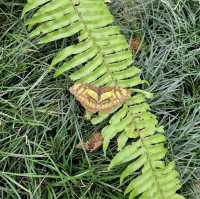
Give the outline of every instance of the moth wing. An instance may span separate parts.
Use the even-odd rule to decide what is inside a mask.
[[[130,96],[130,92],[129,94],[128,90],[119,87],[113,86],[115,87],[105,87],[101,88],[100,93],[100,99],[98,103],[98,109],[100,112],[104,112],[109,113],[113,111],[116,108],[122,105],[124,101],[126,101]]]
[[[130,99],[130,95],[131,96],[129,91],[125,89],[120,87],[115,87],[117,88],[114,88],[115,95],[122,103],[128,99],[129,97]]]
[[[86,111],[90,112],[95,113],[98,111],[97,107],[98,97],[99,99],[98,92],[98,88],[96,86],[87,84],[74,84],[70,89],[70,91],[81,104],[86,110]]]

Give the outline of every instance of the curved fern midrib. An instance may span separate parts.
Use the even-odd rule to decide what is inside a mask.
[[[159,194],[160,192],[160,197],[161,195],[163,199],[165,199],[165,196],[163,192],[160,187],[160,182],[159,184],[158,178],[155,174],[155,170],[154,170],[150,156],[148,152],[148,148],[146,147],[144,142],[143,137],[141,134],[142,133],[139,133],[140,141],[141,139],[142,146],[145,150],[148,161],[150,165],[150,167],[151,169],[156,182],[156,184],[158,188]]]
[[[99,52],[104,59],[103,58],[103,63],[101,64],[105,64],[105,66],[107,70],[107,72],[105,73],[109,74],[114,83],[118,82],[116,81],[118,80],[115,80],[112,74],[112,73],[107,66],[105,56],[103,52],[102,53],[102,48],[98,45],[97,44],[96,40],[91,34],[90,30],[88,28],[86,23],[85,23],[83,18],[77,7],[76,7],[72,1],[74,0],[70,0],[72,3],[74,10],[77,14],[79,17],[82,24],[84,25],[85,29],[87,32],[89,36],[92,40],[96,46],[99,50]],[[140,133],[140,138],[142,145],[143,148],[145,149],[148,161],[150,165],[150,167],[152,171],[156,184],[156,185],[158,188],[160,195],[164,199],[165,197],[162,190],[161,190],[159,182],[156,175],[154,174],[155,172],[151,161],[150,156],[148,152],[148,150],[144,143],[142,135]]]
[[[118,80],[114,78],[111,71],[109,70],[108,65],[106,62],[106,59],[104,54],[102,48],[98,45],[97,44],[96,38],[93,37],[88,27],[87,28],[87,24],[85,23],[83,18],[77,7],[74,5],[73,0],[70,0],[71,4],[72,3],[74,10],[77,14],[80,19],[80,21],[83,25],[89,36],[92,40],[94,44],[97,48],[98,50],[99,48],[99,54],[103,57],[103,61],[102,66],[103,64],[106,68],[106,72],[111,78],[113,83],[115,84]]]

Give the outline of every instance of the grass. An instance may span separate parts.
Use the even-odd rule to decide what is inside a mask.
[[[76,144],[87,138],[96,129],[85,121],[83,115],[83,110],[76,106],[76,102],[67,90],[72,83],[66,78],[52,79],[52,75],[46,72],[49,63],[59,45],[64,45],[66,41],[45,46],[39,46],[29,39],[20,14],[23,7],[22,1],[0,1],[0,198],[6,199],[27,198],[33,198],[102,199],[118,199],[124,198],[123,193],[124,184],[120,188],[118,179],[121,168],[117,168],[108,173],[107,168],[110,157],[105,158],[101,150],[91,153],[74,148]],[[181,174],[183,185],[181,192],[187,199],[195,199],[200,198],[199,179],[200,175],[200,152],[199,148],[200,140],[200,72],[199,68],[200,56],[199,50],[200,36],[200,23],[199,19],[200,5],[198,1],[184,0],[119,0],[111,2],[111,10],[116,18],[116,23],[120,26],[127,39],[138,35],[146,42],[146,47],[143,51],[136,54],[135,64],[143,70],[142,77],[149,81],[150,86],[146,89],[154,92],[154,98],[151,104],[152,110],[158,117],[161,124],[165,126],[165,134],[168,139],[168,154],[167,159],[176,161],[177,169]],[[110,154],[114,153],[114,143],[110,148]]]

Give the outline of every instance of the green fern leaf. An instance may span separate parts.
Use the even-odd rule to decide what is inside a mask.
[[[150,106],[146,103],[146,99],[152,97],[152,94],[134,87],[147,82],[140,79],[140,71],[137,67],[133,66],[133,56],[129,48],[127,41],[121,33],[118,27],[113,25],[114,18],[107,8],[103,0],[29,0],[23,11],[23,15],[32,10],[33,15],[26,23],[32,31],[29,36],[39,38],[39,43],[46,43],[74,36],[77,40],[75,43],[59,51],[52,61],[48,71],[55,71],[54,77],[64,74],[68,75],[74,82],[91,83],[100,86],[104,86],[117,85],[129,89],[132,95],[126,103],[116,109],[110,114],[101,113],[97,116],[90,116],[92,124],[98,124],[110,116],[109,124],[102,129],[102,134],[104,138],[104,143],[103,147],[105,155],[110,142],[113,138],[117,137],[118,148],[118,152],[112,160],[110,164],[109,169],[124,163],[129,164],[122,173],[120,179],[121,184],[127,177],[131,177],[137,170],[137,176],[134,177],[126,189],[124,194],[130,194],[129,199],[137,198],[144,199],[183,199],[183,197],[175,193],[180,187],[179,176],[174,167],[174,163],[165,164],[163,160],[167,151],[164,146],[165,138],[163,134],[163,128],[158,126],[158,122],[156,118],[150,111]],[[132,144],[127,145],[128,140],[132,140]]]

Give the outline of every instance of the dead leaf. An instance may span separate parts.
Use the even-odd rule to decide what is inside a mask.
[[[78,148],[83,148],[88,151],[92,152],[95,151],[101,147],[103,143],[103,136],[100,134],[102,133],[96,132],[94,133],[93,133],[87,142],[82,144],[79,144],[75,147]]]
[[[131,49],[136,52],[142,51],[141,50],[141,38],[139,37],[133,37],[135,38],[131,38],[129,43],[130,47],[130,49]]]

